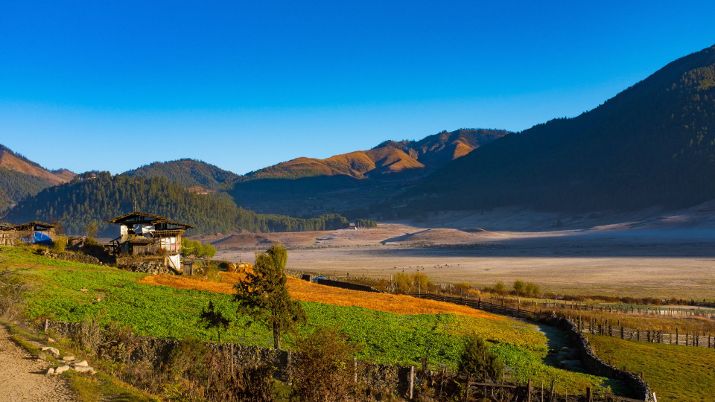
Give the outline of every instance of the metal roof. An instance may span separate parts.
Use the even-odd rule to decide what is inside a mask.
[[[188,229],[194,227],[184,223],[173,221],[166,217],[160,215],[138,211],[134,211],[114,218],[109,221],[109,223],[118,224],[122,224],[127,222],[138,223],[160,224],[161,223],[178,226]]]

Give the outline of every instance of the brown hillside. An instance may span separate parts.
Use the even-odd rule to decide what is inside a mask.
[[[298,178],[305,177],[345,175],[361,179],[369,175],[378,175],[402,172],[413,169],[435,169],[442,166],[452,160],[463,157],[482,145],[489,143],[508,134],[508,132],[501,130],[486,130],[463,129],[450,132],[442,132],[425,138],[419,141],[387,141],[370,150],[353,152],[337,155],[324,159],[301,157],[250,173],[248,176],[255,179],[266,178]]]
[[[16,154],[9,149],[0,145],[0,167],[10,170],[22,173],[42,179],[53,185],[68,182],[74,175],[73,173],[67,170],[63,170],[56,174],[45,169],[35,163],[30,161],[23,157]]]

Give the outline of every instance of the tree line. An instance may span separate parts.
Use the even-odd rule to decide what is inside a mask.
[[[116,230],[107,220],[131,211],[143,211],[166,216],[194,227],[192,234],[223,233],[242,230],[256,232],[328,230],[348,227],[350,222],[346,217],[336,214],[327,214],[311,218],[301,218],[270,214],[260,214],[237,206],[230,196],[224,193],[196,194],[165,178],[159,177],[145,178],[120,175],[113,177],[110,173],[103,172],[81,178],[70,183],[45,189],[35,196],[24,200],[8,212],[7,219],[14,222],[41,220],[59,223],[68,234],[83,234],[87,226],[93,222],[98,226],[98,234],[104,236],[116,236]]]

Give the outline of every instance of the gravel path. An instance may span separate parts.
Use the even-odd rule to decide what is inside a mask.
[[[24,350],[20,348],[9,339],[9,335],[5,327],[0,324],[0,400],[6,402],[33,401],[74,401],[72,394],[64,380],[58,377],[49,377],[44,374],[49,367],[48,363],[42,360],[35,359]]]

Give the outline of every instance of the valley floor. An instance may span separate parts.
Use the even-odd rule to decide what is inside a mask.
[[[545,291],[568,294],[674,298],[715,300],[715,220],[712,206],[706,205],[695,209],[663,215],[591,216],[579,218],[563,218],[546,214],[526,214],[516,211],[505,211],[488,214],[454,215],[419,222],[379,224],[377,228],[362,230],[341,230],[317,232],[218,235],[204,238],[218,247],[217,258],[235,261],[252,261],[255,251],[265,249],[273,242],[284,243],[290,250],[289,269],[300,272],[308,272],[339,276],[388,278],[398,272],[425,272],[435,283],[452,283],[465,282],[478,286],[490,286],[500,281],[508,285],[518,279],[537,283]]]

